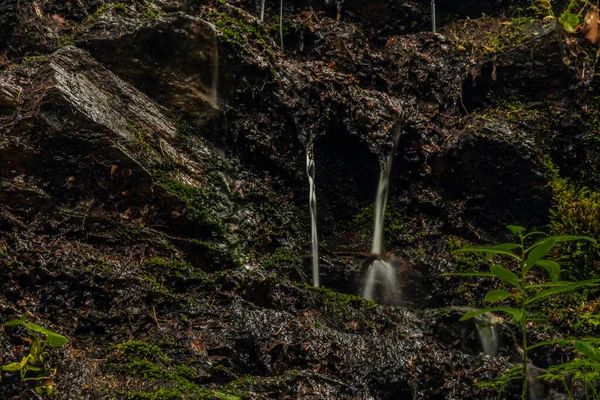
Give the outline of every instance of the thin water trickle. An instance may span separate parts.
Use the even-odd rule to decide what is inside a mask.
[[[217,39],[218,33],[216,27],[212,23],[204,21],[211,29],[213,33],[212,68],[212,83],[210,99],[213,107],[218,108],[218,90],[219,68],[219,60],[218,43]]]
[[[376,259],[369,267],[362,296],[364,299],[371,300],[376,300],[383,303],[392,304],[397,303],[399,292],[396,272],[393,266],[389,263],[383,260]]]
[[[391,173],[392,163],[395,151],[400,135],[400,130],[397,130],[393,139],[393,147],[385,162],[381,166],[380,175],[375,206],[375,212],[373,236],[373,240],[371,253],[375,255],[380,255],[382,251],[383,231],[384,220],[389,190],[389,178]]]
[[[436,13],[435,0],[431,0],[431,9],[432,25],[432,29],[433,33],[436,33]]]
[[[281,0],[280,3],[280,22],[279,26],[280,40],[280,47],[282,52],[284,52],[283,30],[283,0]]]
[[[318,288],[319,284],[319,256],[318,247],[317,224],[317,207],[315,185],[315,164],[313,143],[311,140],[306,148],[307,164],[307,174],[309,181],[309,204],[311,219],[311,229],[312,251],[313,281],[313,285]]]
[[[262,0],[261,5],[261,9],[260,18],[261,22],[264,21],[265,2],[265,0]]]
[[[374,301],[376,296],[379,302],[390,304],[396,304],[400,298],[396,270],[389,262],[376,258],[368,268],[367,276],[363,292],[363,298]],[[373,238],[371,253],[377,257],[381,255],[382,249],[384,220],[389,190],[389,181],[394,154],[400,137],[400,130],[398,129],[395,134],[393,140],[393,146],[386,160],[382,163],[381,167],[375,206]]]

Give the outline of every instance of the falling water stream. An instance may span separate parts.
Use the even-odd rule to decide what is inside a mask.
[[[436,25],[436,13],[435,0],[431,0],[431,9],[432,27],[432,32],[435,33],[436,33],[437,28]]]
[[[212,23],[205,21],[208,26],[209,26],[213,33],[212,58],[212,84],[210,98],[211,103],[214,108],[218,108],[218,90],[219,68],[219,58],[218,43],[217,39],[218,33],[215,26]]]
[[[475,323],[484,352],[488,355],[494,356],[498,350],[499,342],[499,332],[502,319],[490,313],[485,313],[485,314],[475,317]]]
[[[381,167],[375,206],[375,211],[373,237],[371,253],[376,256],[380,256],[382,251],[383,231],[385,213],[389,189],[389,182],[394,154],[400,137],[400,130],[398,129],[395,134],[393,140],[393,146],[386,160],[382,163]],[[388,262],[377,258],[369,267],[363,293],[363,298],[370,300],[375,300],[375,288],[381,288],[378,292],[379,297],[386,299],[396,299],[398,294],[398,288],[395,268]]]
[[[309,204],[311,219],[312,258],[313,276],[313,285],[318,288],[319,284],[319,258],[318,247],[317,224],[317,207],[315,187],[315,170],[314,147],[312,140],[308,144],[306,149],[307,165],[307,174],[309,181]]]

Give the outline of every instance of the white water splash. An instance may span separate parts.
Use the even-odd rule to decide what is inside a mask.
[[[371,253],[375,255],[380,255],[382,251],[383,231],[385,212],[387,204],[387,200],[389,191],[389,179],[391,172],[392,163],[395,151],[400,135],[400,130],[398,129],[395,134],[393,140],[393,147],[385,162],[381,166],[380,176],[379,180],[376,200],[375,205],[375,213],[373,239]]]
[[[307,146],[306,154],[307,156],[307,174],[309,181],[309,205],[311,217],[311,228],[312,250],[313,281],[313,285],[318,288],[319,284],[319,258],[318,247],[317,224],[317,207],[315,187],[315,166],[313,142],[311,140]]]
[[[484,352],[488,355],[493,356],[496,354],[499,344],[499,332],[502,319],[490,313],[486,313],[475,318],[475,323]]]
[[[364,299],[371,300],[377,300],[380,302],[388,304],[394,304],[398,302],[399,298],[399,292],[396,271],[390,263],[382,260],[376,259],[369,267],[362,296]]]

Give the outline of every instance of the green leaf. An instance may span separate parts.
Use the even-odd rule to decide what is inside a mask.
[[[581,17],[579,14],[575,14],[564,12],[559,19],[559,20],[566,32],[571,33],[575,33],[579,24],[581,23]]]
[[[560,279],[560,275],[561,269],[560,264],[552,260],[539,260],[534,264],[543,268],[547,271],[550,276],[551,280],[554,282],[558,282]]]
[[[487,273],[481,272],[483,273],[445,273],[442,275],[447,276],[464,276],[483,277],[494,277],[495,275],[491,273]]]
[[[532,231],[534,232],[530,232],[523,237],[524,239],[529,237],[532,236],[537,235],[550,236],[547,233],[539,231]]]
[[[512,243],[502,243],[504,244],[499,244],[491,247],[489,248],[494,250],[509,251],[518,248],[522,247],[521,246],[520,244]]]
[[[507,291],[503,290],[493,290],[486,293],[485,297],[485,301],[491,303],[496,303],[500,301],[502,301],[509,297],[517,297],[517,295]]]
[[[32,331],[40,333],[46,335],[47,339],[47,343],[52,347],[60,347],[64,345],[68,342],[67,338],[57,333],[42,327],[34,323],[29,322],[25,322],[25,326]]]
[[[595,361],[600,362],[600,350],[594,347],[588,343],[584,341],[580,341],[578,340],[576,341],[575,342],[575,349],[579,352],[583,354],[590,359]]]
[[[12,320],[5,323],[4,326],[8,327],[13,326],[24,325],[26,320],[25,319],[24,317],[20,317],[19,319]]]
[[[529,304],[544,298],[550,296],[562,293],[570,292],[582,287],[589,286],[597,285],[600,279],[593,280],[584,281],[576,282],[557,282],[557,285],[551,288],[546,290],[539,293],[535,296],[525,302],[525,304]]]
[[[566,345],[571,343],[571,341],[570,340],[560,339],[551,339],[553,340],[538,342],[533,345],[527,347],[528,351],[539,347],[546,346],[555,345],[566,346]]]
[[[481,310],[469,312],[464,315],[459,321],[464,321],[486,313],[491,312],[503,312],[509,314],[516,322],[520,321],[523,316],[523,312],[522,310],[510,307],[495,307],[491,308],[486,308]]]
[[[52,347],[60,347],[69,342],[67,338],[59,334],[34,323],[26,321],[25,317],[19,317],[21,318],[9,321],[4,324],[6,326],[14,326],[23,325],[31,331],[43,334],[47,337],[47,343]]]
[[[526,229],[524,227],[512,225],[507,225],[509,226],[505,226],[515,235],[520,236],[521,233],[525,232]]]
[[[23,367],[21,364],[21,363],[14,362],[3,366],[2,365],[2,370],[5,371],[18,371],[22,369]]]
[[[524,290],[521,288],[520,281],[516,274],[501,266],[496,264],[495,264],[490,267],[490,272],[503,281],[509,283],[514,286],[522,292]]]
[[[510,256],[520,261],[520,258],[512,252],[503,250],[496,250],[492,247],[469,247],[471,248],[467,248],[459,249],[452,252],[454,253],[461,252],[482,253],[486,253],[488,256],[491,255],[501,254]]]
[[[536,262],[540,260],[555,246],[556,242],[554,238],[550,237],[538,242],[539,244],[532,246],[532,250],[528,254],[527,261],[526,259],[525,268],[527,272]]]
[[[525,251],[529,251],[543,242],[547,240],[552,239],[556,241],[556,243],[572,241],[576,241],[585,240],[590,242],[597,246],[598,242],[594,238],[587,236],[565,235],[559,235],[557,236],[551,236],[541,239],[535,243],[529,248]]]

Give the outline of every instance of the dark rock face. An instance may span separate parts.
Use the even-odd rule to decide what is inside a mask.
[[[466,302],[454,283],[441,274],[456,267],[449,243],[500,241],[506,224],[546,225],[553,195],[545,159],[548,144],[564,143],[563,163],[582,169],[591,162],[579,160],[581,146],[565,137],[584,104],[594,71],[583,42],[565,35],[557,23],[536,23],[509,29],[496,17],[448,25],[444,36],[428,32],[428,2],[286,1],[285,53],[278,49],[275,25],[258,22],[255,2],[210,3],[201,1],[99,2],[88,0],[24,5],[9,1],[0,2],[0,45],[8,63],[0,65],[0,320],[21,315],[70,337],[66,348],[53,351],[49,363],[60,371],[53,378],[60,398],[209,398],[488,399],[493,391],[474,387],[472,383],[493,378],[519,359],[506,326],[499,357],[482,356],[474,327],[457,322],[462,311],[445,307]],[[385,244],[402,286],[403,308],[378,305],[344,293],[359,294],[369,260],[373,204],[381,162],[388,157],[395,132],[401,132],[393,163]],[[305,146],[313,140],[315,149],[323,283],[337,291],[311,288]],[[7,329],[0,343],[0,365],[22,358],[21,331]],[[438,2],[441,10],[478,13],[507,3]],[[14,375],[3,374],[0,398],[10,398],[30,389]],[[479,282],[466,293],[476,305],[485,288]],[[494,32],[500,39],[490,48],[486,32]]]
[[[97,60],[155,100],[200,121],[205,120],[213,114],[217,105],[218,75],[218,52],[214,27],[199,19],[193,18],[182,13],[174,13],[148,23],[135,19],[131,21],[107,18],[99,20],[91,29],[82,44]],[[118,25],[119,29],[114,30],[110,27]]]

